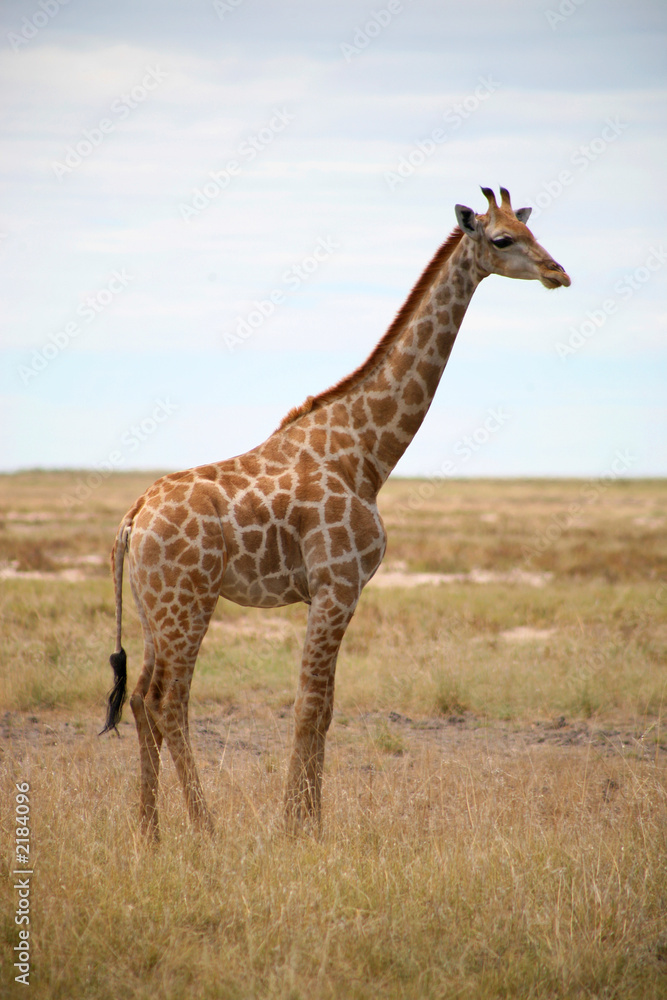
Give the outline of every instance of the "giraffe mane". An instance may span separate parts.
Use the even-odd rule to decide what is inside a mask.
[[[302,404],[293,408],[283,419],[278,429],[282,429],[314,410],[333,402],[351,390],[369,376],[384,360],[392,346],[402,333],[441,269],[459,244],[464,234],[460,228],[456,227],[436,252],[418,279],[400,310],[384,335],[367,358],[359,367],[332,386],[315,396],[308,396]]]

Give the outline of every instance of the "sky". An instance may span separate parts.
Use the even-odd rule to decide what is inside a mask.
[[[515,207],[533,206],[529,228],[572,278],[572,287],[549,292],[538,283],[488,277],[476,290],[430,412],[396,471],[401,475],[638,477],[667,475],[665,432],[667,353],[667,200],[665,196],[667,5],[661,0],[473,0],[461,5],[425,0],[341,0],[335,4],[261,0],[115,0],[5,0],[0,11],[1,188],[0,215],[0,472],[39,467],[99,470],[188,468],[243,452],[267,438],[288,410],[356,368],[379,340],[437,247],[454,227],[456,202],[485,211],[480,186],[509,187]]]

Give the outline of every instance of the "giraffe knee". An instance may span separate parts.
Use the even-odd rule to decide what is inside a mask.
[[[134,691],[130,699],[130,706],[136,720],[144,708],[144,701],[143,697],[139,692]]]
[[[302,732],[326,734],[330,725],[333,714],[333,701],[329,698],[320,699],[304,698],[295,704],[295,720],[297,733]]]
[[[189,694],[188,686],[182,681],[177,679],[169,683],[165,691],[151,685],[144,699],[144,705],[147,712],[155,724],[166,736],[175,730],[184,731],[187,727],[187,721]]]
[[[161,732],[159,714],[150,703],[148,697],[143,695],[140,691],[135,690],[130,699],[130,704],[138,730],[141,735],[147,722],[153,732]]]

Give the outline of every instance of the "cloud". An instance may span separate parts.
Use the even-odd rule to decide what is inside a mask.
[[[247,365],[257,366],[256,392],[260,400],[270,379],[260,362],[296,367],[300,379],[275,402],[276,416],[362,360],[387,326],[433,252],[454,225],[453,203],[484,204],[478,184],[507,185],[516,204],[534,205],[534,233],[574,277],[572,288],[553,297],[539,287],[489,279],[475,296],[451,364],[477,364],[492,356],[498,380],[510,385],[517,354],[561,370],[553,345],[583,323],[666,232],[662,172],[664,160],[664,5],[653,2],[585,4],[553,31],[544,14],[550,7],[485,1],[445,13],[436,0],[403,1],[400,13],[348,63],[341,50],[374,11],[360,0],[346,0],[334,6],[245,0],[221,19],[212,3],[184,11],[182,4],[116,4],[65,5],[31,41],[0,61],[0,97],[7,125],[0,146],[4,160],[0,296],[6,324],[2,348],[14,351],[8,370],[9,407],[27,465],[37,462],[39,433],[24,426],[40,419],[60,431],[48,444],[55,461],[73,461],[60,442],[74,424],[79,390],[68,374],[117,353],[118,371],[138,368],[126,405],[142,410],[142,386],[163,354],[182,360],[164,376],[163,391],[176,392],[186,352],[218,371],[221,384],[249,377]],[[568,373],[588,360],[664,359],[664,302],[660,277],[643,284],[569,362]],[[28,358],[77,317],[79,308],[124,268],[133,280],[30,388],[16,378],[16,357]],[[334,238],[338,249],[231,355],[223,335],[285,282],[282,277],[324,238]],[[392,188],[386,176],[437,128],[446,134],[417,168]],[[3,8],[5,39],[34,8],[11,0]],[[62,420],[29,406],[48,392],[52,409],[62,393]],[[580,434],[581,464],[593,464],[599,443]],[[600,142],[609,119],[627,123],[614,140]],[[285,128],[269,136],[272,117],[283,109],[291,118]],[[481,79],[496,81],[487,99],[474,101]],[[224,188],[214,186],[233,160],[240,165]],[[183,210],[198,197],[201,208],[185,222]],[[633,385],[638,408],[645,404],[640,381]],[[189,427],[192,398],[178,419]],[[591,388],[604,376],[585,368]],[[16,464],[19,444],[0,464]],[[160,75],[155,86],[143,86],[150,71]],[[515,448],[537,446],[524,434]],[[54,170],[72,150],[69,169]],[[583,394],[573,403],[582,422]],[[461,372],[470,393],[475,381]]]

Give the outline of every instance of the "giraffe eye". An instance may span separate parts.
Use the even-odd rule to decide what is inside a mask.
[[[513,244],[513,239],[507,236],[503,236],[495,239],[492,239],[491,242],[494,246],[501,249],[506,248]]]

